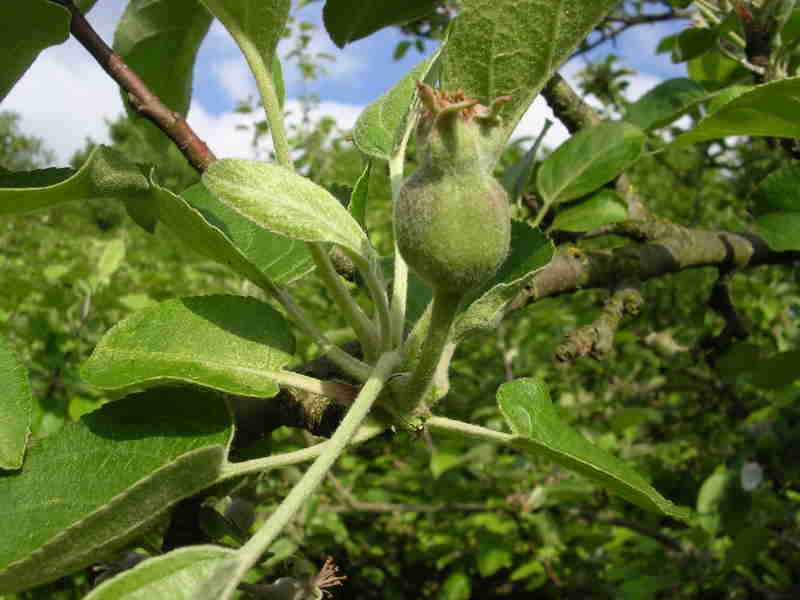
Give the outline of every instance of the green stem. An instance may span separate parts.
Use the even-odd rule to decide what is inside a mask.
[[[233,586],[256,563],[305,502],[320,484],[331,467],[357,432],[399,360],[398,352],[390,352],[382,355],[361,391],[324,450],[318,457],[278,507],[254,536],[237,551],[241,556]]]
[[[274,290],[274,296],[284,308],[293,322],[319,345],[321,353],[326,355],[336,364],[346,372],[360,381],[365,381],[369,376],[371,370],[370,366],[352,356],[331,342],[325,334],[306,316],[304,312],[285,291],[273,286]]]
[[[365,355],[368,359],[376,356],[379,345],[378,333],[370,320],[353,298],[346,286],[336,271],[323,245],[309,242],[308,246],[317,267],[317,272],[347,321],[352,327],[361,343]]]
[[[414,370],[405,392],[408,404],[412,408],[418,407],[424,399],[428,391],[442,354],[449,339],[451,328],[458,310],[458,306],[463,296],[461,293],[449,293],[437,290],[434,294],[431,316],[426,339],[419,357],[419,361]]]
[[[331,442],[328,440],[300,450],[234,463],[225,463],[220,476],[220,481],[245,475],[264,472],[273,469],[280,468],[308,461],[314,459],[328,451]],[[350,445],[359,444],[372,438],[386,430],[385,425],[374,423],[365,423],[351,440]]]
[[[443,417],[433,416],[425,420],[425,426],[432,429],[437,429],[459,434],[463,436],[477,439],[505,444],[509,443],[516,436],[479,426]]]
[[[225,27],[237,43],[255,79],[269,125],[275,152],[278,162],[291,170],[294,169],[284,125],[283,115],[275,87],[271,64],[267,64],[258,49],[253,43],[248,35],[240,29],[237,22],[227,11],[223,0],[203,0]]]
[[[388,351],[397,347],[392,343],[391,332],[391,318],[386,288],[380,269],[380,265],[377,259],[370,261],[365,260],[359,256],[351,254],[353,260],[366,283],[377,312],[379,331],[379,343],[382,351]]]
[[[332,381],[326,381],[294,372],[288,371],[271,371],[264,374],[271,379],[282,386],[305,391],[337,400],[349,404],[353,401],[354,391],[353,386]]]
[[[399,347],[402,341],[407,303],[408,275],[408,266],[399,251],[396,241],[394,247],[394,274],[392,288],[391,313],[391,341],[392,347]],[[405,154],[407,143],[417,121],[417,116],[410,118],[402,139],[395,153],[388,162],[389,169],[392,199],[392,206],[396,206],[403,183]],[[411,110],[416,114],[415,105]]]

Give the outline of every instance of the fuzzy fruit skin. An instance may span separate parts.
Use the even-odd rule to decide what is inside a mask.
[[[435,290],[441,289],[451,293],[464,293],[484,282],[493,275],[506,258],[510,243],[510,216],[507,195],[504,189],[491,175],[478,168],[444,170],[423,165],[404,183],[395,206],[395,234],[399,250],[410,267]]]

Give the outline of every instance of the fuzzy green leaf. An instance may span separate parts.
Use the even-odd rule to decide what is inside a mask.
[[[32,399],[27,370],[14,353],[8,348],[4,339],[0,336],[0,416],[0,469],[19,469],[22,465],[26,445],[30,431],[32,408]]]
[[[202,183],[198,183],[184,191],[181,196],[190,206],[198,211],[207,222],[221,231],[246,259],[277,284],[290,284],[314,270],[314,264],[306,244],[265,230],[227,206],[210,193]],[[216,259],[224,261],[226,253]]]
[[[624,120],[646,131],[663,127],[677,119],[690,110],[710,94],[700,85],[688,78],[676,78],[665,81],[653,88],[632,104],[627,107]]]
[[[355,220],[339,202],[325,189],[309,180],[281,166],[254,161],[231,159],[225,159],[213,163],[203,176],[203,182],[210,191],[225,204],[243,216],[263,228],[289,238],[312,242],[332,242],[344,247],[365,258],[370,255],[370,247],[366,235]]]
[[[183,198],[161,187],[155,187],[153,192],[159,206],[160,220],[180,239],[188,246],[199,253],[228,267],[265,290],[275,290],[275,284],[259,268],[255,266],[220,228],[210,223],[201,212],[193,207]]]
[[[467,95],[478,98],[485,103],[501,96],[510,95],[513,99],[502,110],[504,120],[503,135],[498,136],[496,152],[498,156],[506,140],[545,83],[600,20],[619,4],[617,0],[562,0],[555,2],[548,0],[464,0],[448,42],[443,60],[442,87],[448,90],[464,90]]]
[[[371,158],[389,160],[395,153],[406,128],[407,120],[417,95],[416,81],[429,81],[429,77],[437,71],[438,52],[418,65],[401,79],[395,86],[365,108],[359,116],[353,130],[353,142],[362,153]]]
[[[0,538],[0,593],[13,592],[51,581],[107,557],[127,545],[155,523],[178,501],[200,491],[218,480],[232,434],[229,412],[217,394],[186,388],[153,389],[108,405],[68,425],[52,436],[31,445],[23,471],[0,478],[0,517],[7,523],[13,523]]]
[[[0,68],[0,100],[1,102],[16,83],[33,63],[40,52],[47,47],[62,43],[69,38],[70,14],[64,7],[45,0],[25,0],[24,2],[6,1],[0,4],[0,22],[3,26],[0,42],[3,58]]]
[[[677,147],[733,135],[764,136],[786,138],[800,138],[800,119],[797,114],[800,109],[800,77],[794,77],[757,86],[732,100],[701,121],[691,130],[678,137],[671,145]]]
[[[538,172],[537,186],[546,206],[578,198],[595,190],[610,181],[638,159],[643,152],[646,136],[639,128],[624,122],[604,122],[592,127],[580,131],[565,142],[543,162]]]
[[[104,336],[82,369],[82,375],[89,383],[105,389],[124,389],[134,387],[149,387],[177,382],[194,384],[233,394],[262,397],[273,397],[279,389],[271,376],[291,360],[294,349],[294,339],[283,316],[268,305],[252,298],[222,295],[213,295],[170,300],[135,313],[116,325]]]
[[[477,292],[472,294],[465,303],[466,308],[457,318],[454,328],[454,338],[458,340],[475,331],[484,331],[494,329],[502,318],[507,303],[516,297],[534,274],[543,268],[552,260],[555,250],[553,243],[538,229],[531,228],[526,222],[512,221],[510,254],[495,276]]]
[[[356,40],[361,39],[387,26],[404,24],[430,14],[442,0],[327,0],[323,12],[324,25],[334,43],[340,48]]]
[[[498,405],[512,431],[516,436],[509,444],[522,449],[541,454],[605,487],[610,491],[645,509],[658,512],[683,520],[689,519],[689,510],[676,506],[662,496],[640,475],[622,461],[594,445],[560,418],[553,405],[546,385],[538,379],[525,378],[512,381],[501,385],[497,393]]]
[[[64,202],[94,198],[115,198],[120,199],[149,198],[150,188],[147,177],[143,173],[140,167],[130,162],[118,151],[107,147],[101,146],[93,150],[86,162],[76,171],[69,169],[47,169],[24,172],[0,172],[0,215],[23,213],[56,205]]]
[[[552,230],[575,232],[584,232],[593,231],[609,224],[626,220],[628,216],[627,206],[616,191],[608,189],[603,189],[589,198],[558,213],[551,226]]]
[[[184,115],[188,112],[191,100],[193,73],[198,50],[210,27],[212,16],[197,0],[130,0],[117,26],[113,46],[127,64],[170,109]],[[122,96],[128,113],[142,130],[148,142],[156,149],[163,151],[171,142],[168,137],[154,125],[139,115],[130,107],[126,93],[122,91]]]
[[[160,556],[146,560],[130,570],[124,572],[100,585],[87,596],[84,600],[217,600],[229,581],[225,574],[234,572],[239,564],[239,558],[235,551],[217,546],[201,545],[181,548]],[[210,587],[204,584],[209,581],[216,584]]]

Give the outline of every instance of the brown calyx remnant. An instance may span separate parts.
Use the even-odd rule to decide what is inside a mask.
[[[422,82],[416,82],[421,101],[424,107],[420,119],[425,120],[433,120],[442,114],[457,112],[463,120],[468,121],[475,119],[495,119],[502,105],[511,101],[511,96],[502,96],[493,100],[490,106],[482,105],[477,98],[468,97],[463,90],[459,90],[451,92],[433,88]]]

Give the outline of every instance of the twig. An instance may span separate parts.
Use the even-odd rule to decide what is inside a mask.
[[[629,315],[637,315],[644,301],[640,291],[638,285],[628,283],[619,287],[605,303],[599,317],[592,323],[568,334],[565,341],[555,351],[556,360],[560,362],[571,362],[580,357],[590,356],[598,360],[605,358],[613,351],[614,338],[623,318]]]
[[[127,97],[134,111],[150,121],[170,138],[180,150],[192,166],[201,174],[217,158],[188,124],[183,116],[167,107],[148,87],[117,53],[112,50],[102,39],[71,0],[50,0],[67,8],[71,14],[70,30],[73,36],[89,51],[99,64],[127,93]]]

